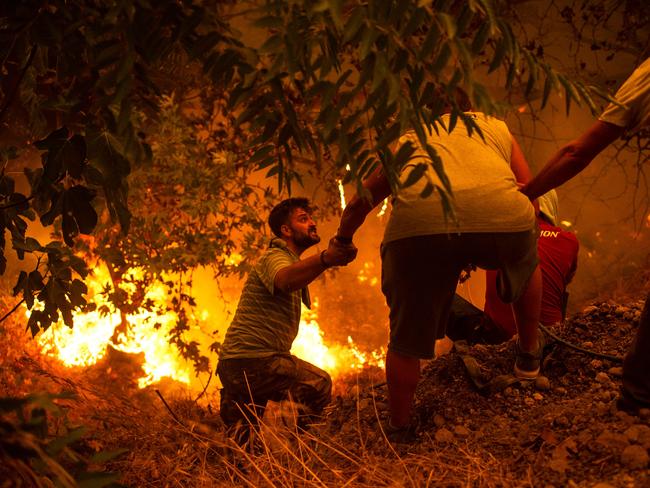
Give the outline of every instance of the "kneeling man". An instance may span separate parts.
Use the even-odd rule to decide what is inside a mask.
[[[310,300],[307,285],[330,266],[346,265],[356,257],[356,248],[352,245],[344,245],[332,238],[327,249],[320,253],[301,260],[301,254],[320,240],[307,198],[291,198],[283,201],[272,209],[268,221],[270,228],[276,237],[251,271],[244,286],[233,321],[228,329],[220,351],[217,372],[224,387],[221,391],[220,414],[231,435],[241,445],[248,440],[251,426],[256,426],[269,400],[278,401],[290,397],[300,405],[298,424],[304,426],[320,414],[331,398],[331,380],[327,372],[289,353],[299,329],[301,302],[310,308]]]

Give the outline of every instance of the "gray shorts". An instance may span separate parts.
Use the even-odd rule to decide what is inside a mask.
[[[383,244],[381,248],[382,266],[382,289],[390,310],[390,336],[389,349],[405,356],[426,359],[434,357],[435,340],[444,337],[452,302],[461,271],[470,264],[486,269],[498,269],[497,291],[503,302],[512,303],[520,297],[538,264],[537,247],[538,228],[529,231],[509,233],[478,233],[431,235],[406,238]]]

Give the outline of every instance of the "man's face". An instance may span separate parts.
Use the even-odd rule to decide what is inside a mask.
[[[296,245],[304,249],[320,242],[321,239],[317,232],[317,228],[315,223],[310,214],[305,210],[301,208],[297,208],[292,213],[287,225],[291,233],[290,237]]]

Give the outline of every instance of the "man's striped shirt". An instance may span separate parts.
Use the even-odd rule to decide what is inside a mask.
[[[281,239],[272,239],[269,248],[251,271],[244,286],[233,321],[228,329],[219,354],[219,360],[233,358],[252,358],[265,357],[281,353],[288,353],[298,332],[301,309],[301,299],[310,308],[309,295],[307,287],[291,292],[274,291],[274,279],[278,271],[300,260]]]

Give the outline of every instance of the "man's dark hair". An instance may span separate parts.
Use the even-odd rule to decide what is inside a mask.
[[[289,198],[284,200],[275,206],[271,211],[268,219],[268,223],[275,236],[282,237],[281,230],[282,225],[287,224],[291,215],[295,209],[302,209],[311,214],[312,210],[308,198],[298,198]]]

